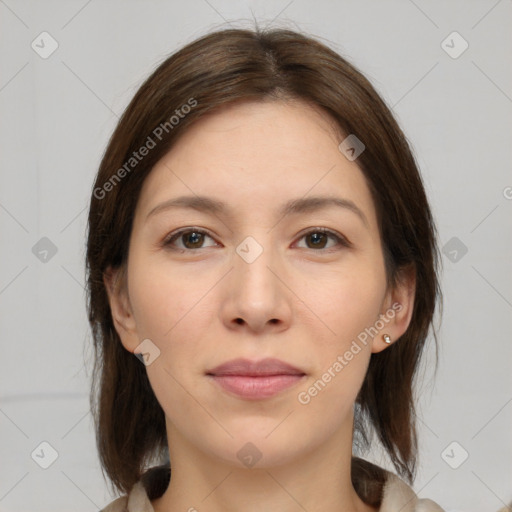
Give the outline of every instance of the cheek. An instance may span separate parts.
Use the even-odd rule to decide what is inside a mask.
[[[378,317],[386,289],[386,285],[384,269],[378,258],[362,258],[354,257],[353,262],[321,276],[321,279],[306,281],[297,293],[311,308],[317,321],[325,334],[322,338],[334,350],[339,350],[366,329],[374,324]]]
[[[330,297],[318,298],[317,307],[323,306],[324,321],[335,334],[324,329],[327,335],[314,338],[314,344],[310,345],[311,353],[310,359],[314,361],[315,371],[300,390],[297,399],[301,406],[313,416],[317,415],[323,418],[321,429],[326,429],[324,433],[342,423],[347,416],[351,414],[353,405],[364,380],[370,359],[372,337],[368,335],[368,329],[373,326],[378,318],[381,297],[372,286],[364,287],[359,281],[357,286],[339,287],[330,291]]]
[[[213,272],[199,276],[192,267],[187,268],[187,272],[183,272],[183,266],[170,264],[164,261],[156,262],[150,258],[145,258],[135,256],[132,261],[132,265],[129,284],[129,292],[133,311],[139,335],[151,339],[163,348],[180,332],[183,340],[183,330],[192,324],[197,329],[201,328],[197,322],[208,321],[203,311],[208,298],[206,295],[218,279]],[[194,337],[185,333],[187,341],[194,343]]]
[[[301,403],[313,412],[317,410],[319,414],[329,415],[332,421],[341,420],[351,407],[364,380],[371,355],[372,329],[379,318],[380,309],[386,286],[384,270],[377,260],[370,264],[362,258],[351,266],[333,274],[327,279],[322,279],[321,286],[304,287],[302,291],[308,298],[309,303],[314,305],[316,316],[308,327],[311,337],[314,331],[314,322],[324,335],[314,337],[311,357],[315,362],[316,371],[301,390],[303,392]]]

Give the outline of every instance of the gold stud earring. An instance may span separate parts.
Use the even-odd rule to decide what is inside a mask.
[[[386,344],[391,344],[391,339],[389,335],[387,334],[383,334],[382,336]]]

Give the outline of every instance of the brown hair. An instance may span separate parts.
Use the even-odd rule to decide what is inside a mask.
[[[87,258],[88,314],[94,340],[95,360],[91,397],[101,464],[115,487],[126,493],[141,477],[150,460],[164,460],[167,444],[164,414],[150,386],[144,365],[124,348],[114,327],[103,277],[108,267],[125,269],[133,218],[142,184],[157,161],[165,155],[187,127],[207,113],[235,101],[274,99],[302,99],[328,113],[345,134],[355,134],[367,148],[356,160],[365,176],[375,204],[384,254],[388,285],[393,286],[400,277],[400,270],[411,266],[416,272],[416,292],[411,323],[401,339],[382,352],[372,355],[365,380],[357,398],[356,435],[367,447],[372,426],[398,472],[411,481],[414,474],[417,452],[413,382],[433,318],[437,301],[441,298],[438,276],[439,255],[436,241],[437,233],[417,165],[405,137],[388,108],[367,79],[349,62],[317,40],[289,30],[253,30],[232,29],[214,32],[191,43],[166,59],[141,86],[121,117],[103,156],[94,185],[88,220]],[[131,161],[134,154],[151,140],[156,143],[143,158]]]

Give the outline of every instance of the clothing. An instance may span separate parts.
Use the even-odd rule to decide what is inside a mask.
[[[379,512],[444,512],[442,508],[434,502],[428,499],[419,499],[409,485],[395,475],[387,471],[381,470],[386,477],[381,490],[381,496]],[[147,490],[155,487],[155,480],[162,477],[162,471],[159,476],[155,471],[150,477],[136,483],[128,495],[118,498],[100,512],[154,512]],[[363,484],[358,486],[361,489],[375,489],[374,483],[369,482],[367,486],[364,481]],[[371,501],[365,499],[365,495],[359,491],[361,498],[369,504]],[[156,493],[161,495],[165,489],[159,484],[160,492]],[[150,499],[154,499],[159,496],[154,496]],[[171,475],[167,468],[167,472]]]

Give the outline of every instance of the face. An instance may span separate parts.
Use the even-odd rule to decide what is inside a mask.
[[[127,351],[148,353],[146,370],[154,392],[165,413],[172,459],[173,439],[205,454],[239,466],[248,463],[247,455],[260,458],[259,467],[286,463],[342,436],[351,440],[354,401],[363,381],[371,354],[387,347],[381,335],[386,332],[394,341],[405,331],[410,317],[410,290],[388,290],[375,208],[363,174],[355,161],[349,161],[338,148],[341,141],[330,118],[300,101],[236,103],[195,123],[145,179],[137,207],[130,242],[125,289],[118,294],[108,291],[116,328]]]

